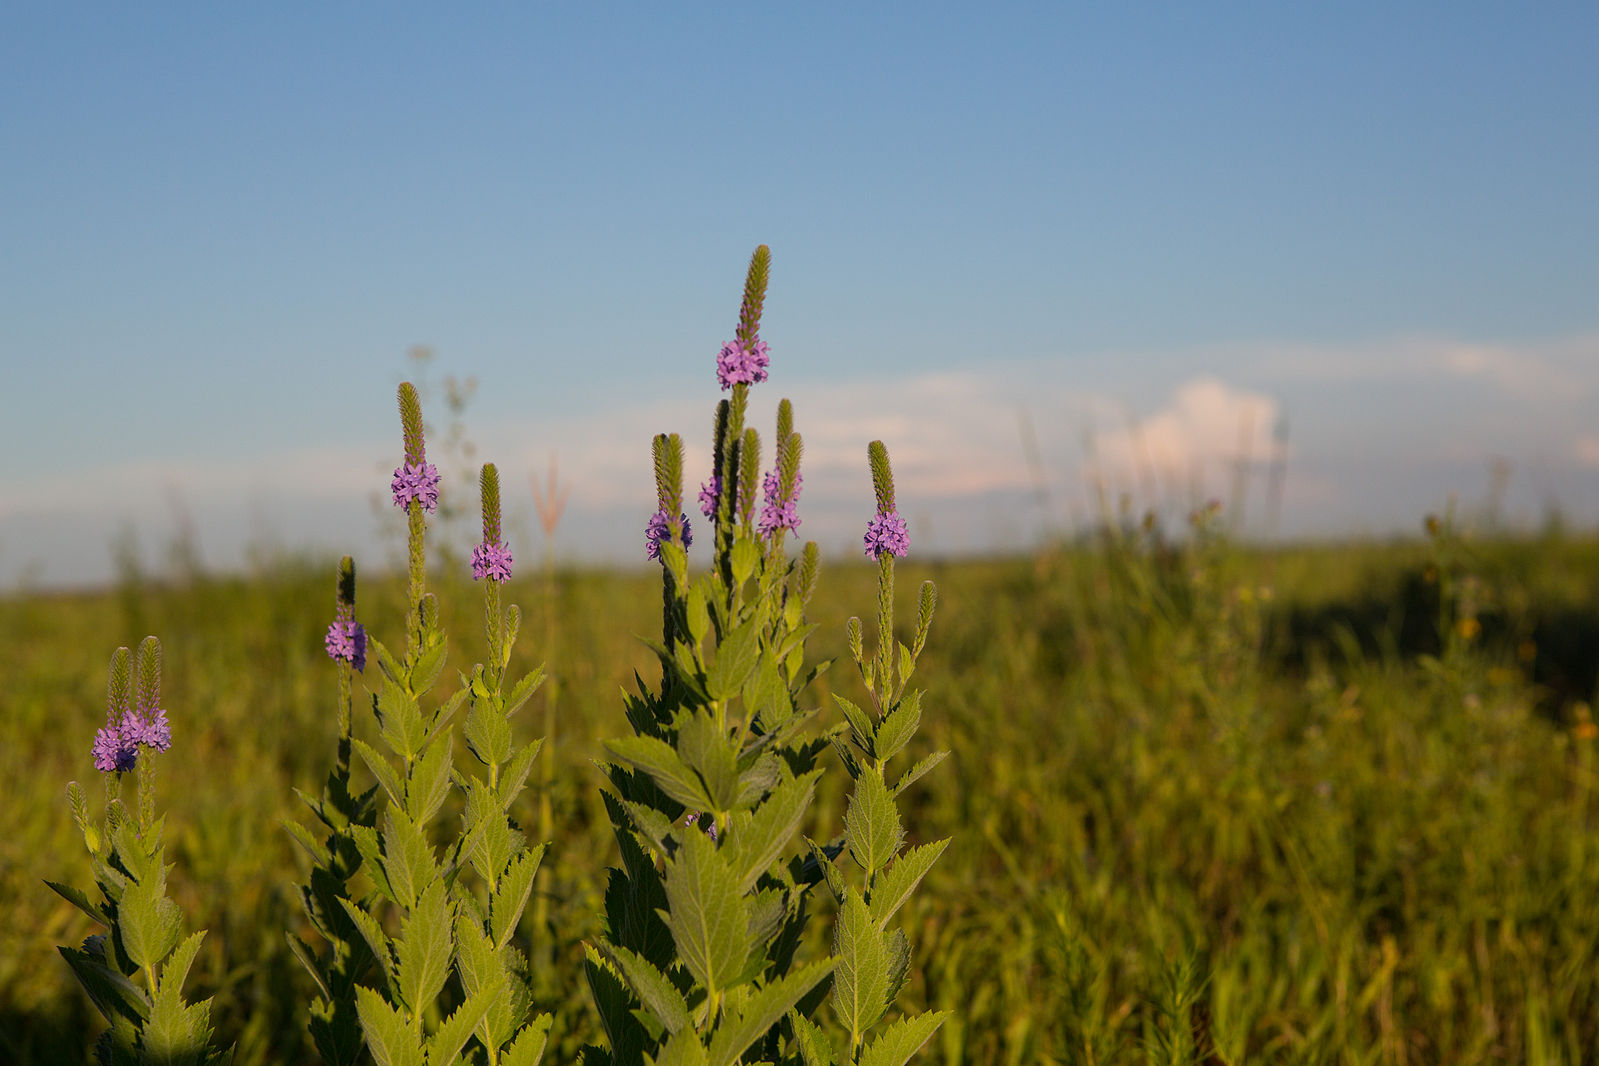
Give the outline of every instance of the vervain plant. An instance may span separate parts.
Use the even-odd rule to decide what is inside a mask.
[[[618,1064],[798,1062],[813,1029],[808,1020],[825,996],[835,959],[799,963],[794,956],[808,924],[808,892],[820,877],[813,859],[788,853],[811,802],[829,739],[801,734],[816,709],[801,710],[802,692],[828,664],[807,664],[804,642],[815,627],[803,618],[820,570],[817,547],[808,542],[795,560],[785,552],[786,534],[797,529],[803,443],[786,399],[778,407],[773,466],[761,477],[759,434],[745,425],[749,387],[767,378],[768,350],[758,333],[771,257],[762,245],[751,259],[735,339],[723,346],[717,361],[718,381],[731,395],[719,403],[714,423],[712,474],[698,495],[702,513],[714,524],[711,570],[690,582],[686,550],[693,536],[683,505],[683,446],[676,433],[654,438],[657,509],[646,530],[646,554],[662,563],[662,639],[653,646],[663,668],[658,687],[637,679],[637,694],[623,697],[634,736],[608,741],[610,793],[604,797],[623,858],[607,885],[604,937],[588,949],[588,978],[610,1044],[608,1061]],[[900,1058],[880,1057],[873,1062],[902,1063],[923,1042],[918,1039]],[[586,1062],[607,1062],[605,1050],[589,1047]]]
[[[205,934],[203,930],[182,938],[182,911],[167,895],[163,818],[155,817],[154,754],[170,749],[171,728],[160,702],[161,643],[151,635],[140,644],[136,667],[130,668],[130,650],[119,647],[111,659],[107,724],[96,734],[93,751],[96,768],[105,776],[106,804],[101,824],[91,823],[83,791],[74,780],[67,789],[72,813],[91,856],[100,897],[98,903],[76,888],[48,881],[51,888],[107,929],[86,939],[80,949],[58,949],[110,1027],[100,1037],[95,1050],[101,1066],[226,1063],[233,1054],[211,1048],[210,1000],[186,1003],[181,989]],[[138,768],[138,812],[128,812],[120,797],[122,776]]]
[[[519,610],[502,608],[500,586],[510,575],[512,555],[501,539],[498,478],[492,463],[482,469],[483,541],[472,553],[473,576],[485,582],[488,661],[477,665],[455,693],[429,711],[422,704],[445,667],[446,645],[436,602],[425,588],[425,513],[437,506],[438,473],[425,459],[420,404],[409,382],[399,389],[406,458],[391,483],[395,503],[407,512],[409,564],[405,654],[398,658],[374,638],[368,642],[383,675],[372,704],[385,753],[356,738],[351,745],[376,778],[384,797],[382,816],[373,824],[351,823],[347,831],[375,893],[361,901],[341,896],[340,905],[376,960],[377,986],[354,989],[355,1010],[364,1042],[379,1066],[401,1063],[434,1066],[462,1062],[532,1066],[542,1054],[551,1018],[532,1015],[524,957],[512,942],[545,845],[530,849],[507,812],[524,786],[539,745],[514,746],[509,719],[539,685],[542,669],[519,680],[507,695],[503,679],[520,622]],[[466,705],[463,738],[482,771],[469,776],[453,768],[451,719]],[[435,823],[452,790],[460,794],[464,824],[454,835],[442,834]]]
[[[312,926],[328,946],[322,957],[292,931],[286,931],[289,945],[316,982],[319,994],[310,1005],[309,1030],[322,1061],[330,1066],[349,1066],[364,1053],[355,999],[358,982],[364,978],[374,960],[358,928],[340,901],[353,895],[351,881],[363,862],[351,829],[356,826],[375,828],[375,785],[359,795],[351,792],[353,674],[365,669],[367,646],[366,630],[354,619],[355,573],[352,559],[345,555],[338,567],[334,617],[324,642],[337,667],[338,756],[317,800],[295,790],[326,830],[321,839],[297,822],[285,819],[284,826],[309,854],[312,866],[306,883],[298,887],[302,906]],[[361,908],[370,912],[374,901],[365,899]]]
[[[891,468],[884,444],[874,440],[867,449],[878,508],[864,536],[865,552],[878,561],[877,647],[871,656],[865,650],[860,620],[852,616],[847,627],[848,646],[871,699],[867,711],[836,692],[834,698],[848,725],[844,735],[835,739],[836,752],[856,784],[845,813],[843,837],[823,847],[809,840],[812,856],[841,907],[834,935],[833,1016],[849,1038],[843,1047],[834,1046],[819,1027],[796,1012],[790,1018],[805,1066],[898,1066],[918,1051],[949,1015],[948,1011],[929,1012],[895,1021],[866,1043],[867,1033],[883,1020],[909,975],[910,949],[903,929],[888,930],[889,923],[948,845],[948,838],[904,850],[904,828],[896,803],[901,793],[946,757],[945,750],[926,756],[889,783],[886,764],[904,751],[920,725],[922,691],[906,689],[927,639],[936,603],[936,588],[930,580],[921,585],[916,625],[910,646],[894,640],[894,560],[909,552],[908,526],[896,510]],[[858,872],[850,877],[837,860],[847,851]]]

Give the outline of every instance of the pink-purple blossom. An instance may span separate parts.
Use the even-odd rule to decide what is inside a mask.
[[[502,583],[511,577],[512,554],[508,546],[502,543],[485,541],[474,548],[471,561],[474,579],[479,580],[486,578]]]
[[[767,342],[757,340],[747,348],[739,338],[723,344],[717,359],[717,377],[723,391],[737,384],[753,384],[767,380],[767,369],[769,362]]]
[[[763,536],[769,536],[778,530],[796,530],[801,522],[797,514],[797,504],[803,478],[802,474],[796,470],[792,492],[785,498],[782,493],[781,479],[777,468],[766,473],[763,484],[765,502],[758,523],[758,531]]]
[[[436,511],[438,497],[439,475],[435,466],[424,461],[413,463],[407,462],[395,470],[391,485],[395,505],[403,510],[407,509],[412,500],[420,501],[423,509],[428,512]]]
[[[359,671],[364,671],[367,647],[367,638],[363,626],[348,615],[347,610],[341,606],[338,617],[329,625],[325,639],[325,645],[328,655],[335,660],[349,662]]]
[[[661,542],[669,537],[670,533],[669,519],[664,508],[652,515],[646,529],[646,551],[649,559],[659,559]],[[682,545],[686,548],[692,544],[692,533],[690,524],[685,514],[681,514],[680,519],[682,534]]]
[[[880,559],[885,553],[904,558],[908,551],[909,545],[908,528],[903,518],[893,511],[876,514],[870,521],[864,538],[865,554],[870,557]]]
[[[131,771],[134,767],[141,738],[144,732],[143,725],[135,715],[127,714],[118,721],[109,721],[96,733],[92,749],[94,764],[97,770],[106,773],[115,772],[119,773]]]
[[[702,485],[698,495],[698,499],[702,513],[707,519],[714,519],[721,491],[721,478],[717,475],[713,475],[708,482]]]

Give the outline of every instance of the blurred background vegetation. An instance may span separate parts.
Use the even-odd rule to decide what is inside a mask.
[[[1024,558],[904,564],[900,617],[913,620],[918,581],[936,578],[942,602],[918,680],[928,689],[921,742],[955,754],[914,788],[906,819],[912,842],[952,835],[954,841],[906,912],[915,976],[902,1005],[956,1010],[920,1061],[949,1063],[1116,1062],[1585,1062],[1599,1045],[1599,873],[1593,697],[1599,652],[1599,542],[1561,534],[1470,541],[1441,521],[1416,541],[1256,549],[1229,543],[1207,512],[1173,539],[1152,524],[1116,525]],[[155,582],[130,563],[112,591],[0,599],[0,901],[0,1061],[22,1064],[82,1061],[101,1023],[55,950],[93,931],[42,879],[89,884],[89,865],[64,803],[68,779],[100,794],[88,751],[105,711],[106,664],[114,647],[158,634],[175,745],[158,768],[175,897],[208,939],[190,982],[195,996],[214,994],[219,1038],[238,1042],[239,1065],[313,1062],[302,1013],[310,989],[282,934],[304,926],[293,892],[301,861],[279,821],[299,814],[293,788],[316,792],[334,756],[334,672],[321,643],[333,610],[333,562],[276,562],[251,578],[209,576],[195,565]],[[637,639],[658,629],[659,588],[652,575],[525,567],[506,592],[528,614],[513,671],[547,660],[552,679],[517,720],[524,735],[550,737],[519,817],[534,836],[554,838],[522,934],[540,964],[542,1004],[557,1014],[549,1062],[565,1062],[599,1033],[581,971],[581,940],[596,933],[605,866],[616,858],[600,799],[599,739],[624,732],[618,690],[655,663]],[[875,569],[852,563],[824,567],[812,649],[838,657],[847,616],[873,611]],[[480,593],[468,583],[435,582],[458,668],[482,655]],[[402,583],[362,576],[357,614],[380,640],[401,644]],[[826,782],[807,833],[829,838],[842,818],[841,772]],[[857,680],[839,665],[811,691],[824,727],[836,724],[828,687],[858,696]]]

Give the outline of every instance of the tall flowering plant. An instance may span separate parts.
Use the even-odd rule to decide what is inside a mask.
[[[187,1003],[181,989],[206,932],[200,931],[183,938],[181,910],[167,895],[163,819],[155,816],[154,755],[169,750],[173,734],[160,700],[161,647],[153,635],[140,644],[135,665],[127,647],[118,648],[111,659],[107,722],[95,737],[91,756],[105,779],[106,804],[98,825],[89,819],[84,792],[75,781],[68,785],[69,805],[93,861],[99,900],[76,888],[48,881],[49,886],[107,930],[86,939],[80,948],[60,947],[61,953],[109,1026],[96,1042],[96,1057],[103,1066],[184,1063],[200,1066],[231,1061],[232,1052],[211,1048],[210,1000]],[[123,775],[138,771],[138,811],[129,813],[120,798]]]
[[[887,765],[904,751],[920,725],[922,691],[906,689],[928,636],[936,603],[936,588],[930,580],[921,585],[916,625],[910,646],[894,639],[894,560],[909,553],[909,531],[896,509],[891,468],[884,444],[874,440],[867,449],[878,508],[864,535],[865,552],[878,563],[877,647],[873,656],[866,653],[859,618],[849,619],[846,639],[870,700],[866,710],[838,693],[833,696],[848,725],[843,736],[835,739],[836,751],[855,784],[846,811],[843,836],[824,847],[808,840],[812,855],[841,908],[834,932],[835,977],[832,1000],[833,1017],[849,1037],[844,1047],[835,1046],[815,1024],[797,1015],[793,1021],[805,1066],[902,1063],[917,1051],[949,1016],[947,1010],[905,1017],[881,1029],[868,1044],[867,1033],[882,1022],[908,977],[911,951],[903,929],[889,929],[889,923],[945,849],[948,839],[904,849],[904,825],[896,804],[902,792],[948,756],[943,750],[924,757],[890,782]]]
[[[604,936],[589,949],[586,969],[610,1048],[586,1048],[587,1062],[731,1064],[737,1062],[806,1062],[828,1044],[810,1020],[829,990],[854,978],[834,966],[860,962],[852,953],[805,962],[795,957],[809,922],[809,892],[823,877],[816,858],[796,846],[830,740],[804,732],[816,709],[803,709],[804,691],[826,665],[807,662],[804,643],[815,627],[803,615],[818,582],[819,556],[814,542],[790,558],[785,537],[798,528],[803,446],[787,399],[779,404],[772,466],[762,475],[760,434],[745,425],[749,389],[769,376],[769,348],[758,335],[771,257],[762,245],[751,259],[735,338],[722,347],[716,362],[717,381],[728,394],[715,413],[711,476],[698,493],[699,508],[712,525],[712,566],[691,581],[686,550],[693,535],[683,502],[683,445],[677,434],[662,434],[653,441],[658,508],[646,528],[646,553],[662,566],[662,639],[653,645],[663,670],[657,686],[640,682],[623,707],[633,735],[609,741],[607,806],[623,860],[608,882]],[[895,1066],[921,1046],[905,1036],[864,1062]],[[907,1045],[904,1058],[886,1054]]]
[[[361,1058],[363,1045],[355,999],[357,987],[375,961],[365,941],[341,901],[354,893],[352,881],[363,863],[352,832],[357,825],[371,831],[376,825],[376,785],[358,794],[351,790],[352,721],[354,674],[365,670],[368,642],[363,625],[355,620],[355,571],[352,557],[344,556],[337,569],[334,618],[323,641],[335,668],[337,683],[336,706],[338,733],[336,761],[317,799],[295,790],[323,828],[320,836],[289,819],[282,824],[307,853],[312,864],[306,882],[298,887],[302,907],[312,928],[327,946],[321,954],[291,930],[285,932],[291,949],[314,979],[318,993],[310,1004],[309,1031],[326,1066],[348,1066]],[[374,901],[365,898],[361,908],[370,910]]]
[[[503,1066],[532,1066],[542,1057],[551,1018],[532,1013],[526,958],[513,940],[545,845],[529,847],[508,814],[526,782],[540,744],[514,745],[509,717],[532,695],[543,676],[542,667],[506,688],[505,676],[520,623],[519,610],[502,608],[501,585],[511,576],[512,554],[501,538],[498,474],[491,463],[481,471],[484,540],[473,553],[473,575],[484,582],[488,661],[477,664],[453,694],[434,705],[426,700],[444,670],[447,647],[435,598],[426,590],[425,515],[438,506],[438,472],[426,461],[419,399],[409,382],[398,393],[406,456],[391,480],[393,498],[408,520],[408,604],[404,655],[395,655],[353,622],[353,601],[341,598],[326,640],[330,655],[341,661],[341,700],[349,670],[371,653],[382,676],[371,703],[383,749],[350,737],[341,717],[340,760],[333,773],[347,792],[348,743],[376,779],[382,814],[365,818],[367,797],[353,802],[360,817],[325,819],[339,843],[324,847],[308,833],[296,833],[315,862],[308,898],[337,965],[352,927],[372,964],[364,967],[352,947],[346,970],[358,983],[348,990],[361,1041],[376,1063],[430,1066],[469,1062]],[[319,979],[338,1055],[343,1055],[349,1019],[342,985]],[[479,768],[468,774],[454,767],[452,721],[464,707],[463,740]],[[463,813],[459,832],[443,831],[440,814],[452,794]],[[325,889],[345,888],[333,897],[349,926],[334,922],[318,887],[318,869]],[[371,881],[372,892],[358,899],[348,890],[356,868]],[[354,853],[340,858],[336,850],[346,838]],[[313,1010],[313,1035],[321,1023]]]

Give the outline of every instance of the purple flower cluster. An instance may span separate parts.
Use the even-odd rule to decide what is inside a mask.
[[[93,761],[98,771],[121,773],[131,771],[135,767],[138,750],[141,746],[165,753],[171,746],[171,727],[164,709],[157,707],[140,708],[140,712],[132,712],[124,708],[114,708],[105,726],[97,731],[92,748]]]
[[[903,518],[894,511],[878,513],[871,519],[864,537],[865,555],[879,560],[885,553],[904,558],[908,551],[909,545],[908,528]]]
[[[337,618],[330,624],[325,639],[325,645],[328,655],[333,659],[351,663],[359,671],[364,671],[367,647],[367,637],[362,625],[349,616],[345,608],[341,607]]]
[[[120,773],[130,771],[134,768],[140,740],[143,734],[143,724],[136,717],[130,715],[117,722],[110,721],[96,733],[92,749],[94,764],[97,770],[104,773],[115,772]]]
[[[758,340],[746,348],[742,341],[737,338],[723,345],[717,359],[717,377],[722,389],[726,390],[737,384],[753,384],[767,380],[767,368],[769,364],[768,349],[766,342]]]
[[[670,536],[669,520],[664,508],[653,514],[646,528],[646,551],[649,559],[659,559],[661,542]],[[692,533],[690,524],[685,513],[680,516],[682,532],[682,545],[686,548],[692,545]]]
[[[714,519],[721,490],[721,478],[717,475],[713,475],[708,482],[702,485],[698,496],[701,512],[708,519]]]
[[[485,541],[474,548],[471,561],[474,579],[479,581],[485,577],[502,583],[511,577],[512,554],[508,546],[502,543]]]
[[[435,467],[423,460],[416,463],[406,463],[395,470],[391,486],[395,505],[403,510],[407,510],[412,500],[418,500],[426,512],[436,511],[438,498],[439,474]]]
[[[763,485],[765,502],[758,523],[758,531],[763,536],[769,536],[778,530],[797,530],[801,521],[797,514],[797,503],[804,475],[796,471],[792,493],[786,499],[782,495],[781,479],[778,470],[774,468],[765,475]]]

